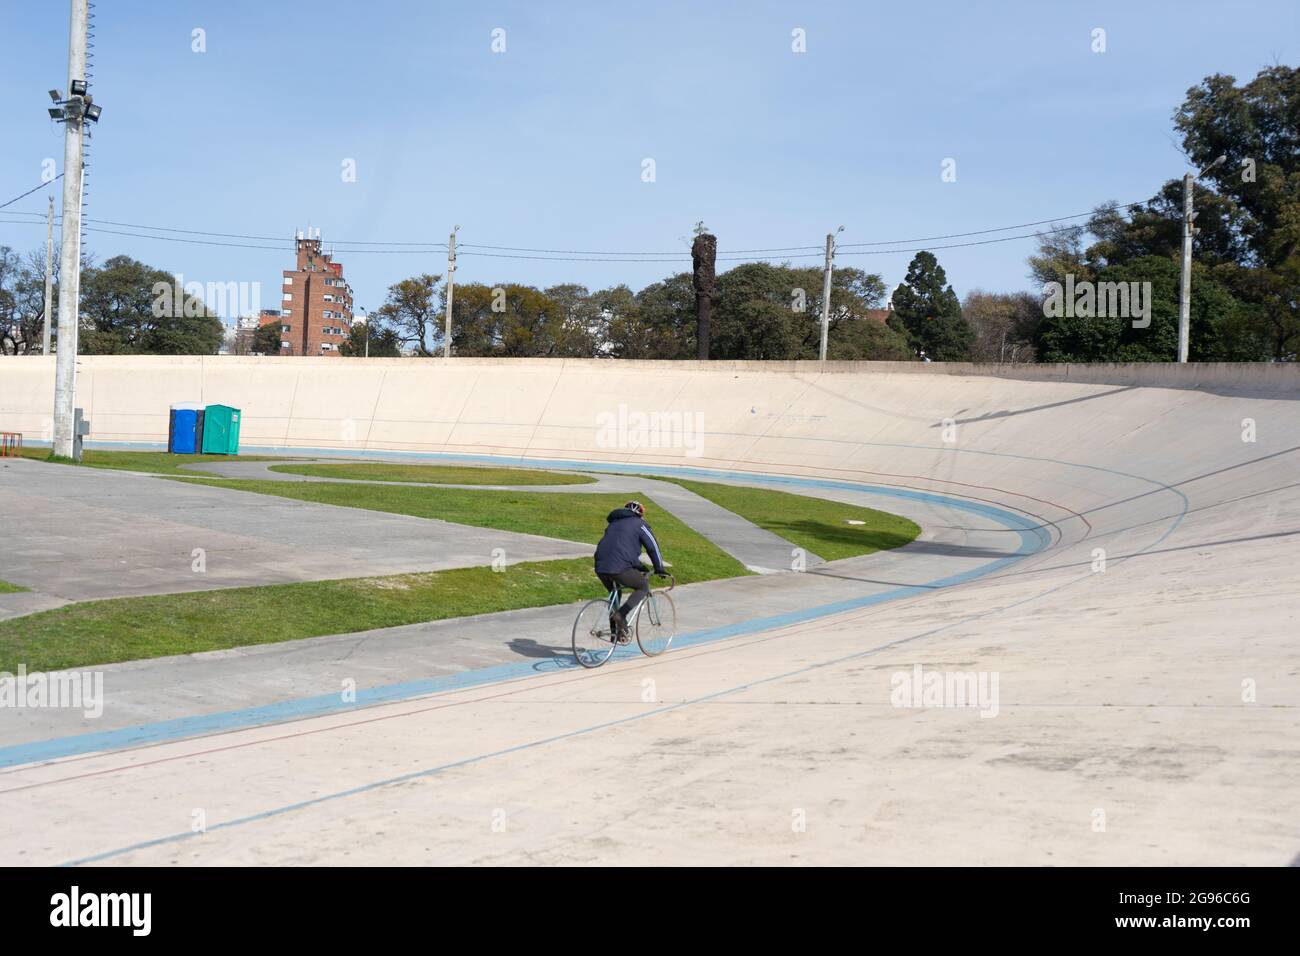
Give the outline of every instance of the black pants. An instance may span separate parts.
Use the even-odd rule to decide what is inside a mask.
[[[603,586],[612,591],[617,585],[633,591],[619,610],[625,622],[629,620],[631,614],[635,609],[649,594],[649,573],[633,569],[628,569],[615,575],[596,572]]]

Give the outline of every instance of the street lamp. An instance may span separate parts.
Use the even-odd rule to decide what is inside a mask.
[[[1177,362],[1187,363],[1189,353],[1192,244],[1196,230],[1194,226],[1193,195],[1195,182],[1211,170],[1224,163],[1227,158],[1225,153],[1195,175],[1188,173],[1183,177],[1184,193],[1184,219],[1180,295]]]

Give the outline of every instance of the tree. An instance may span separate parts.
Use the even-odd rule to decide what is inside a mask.
[[[1038,235],[1039,246],[1038,253],[1029,257],[1030,276],[1039,288],[1053,282],[1064,284],[1068,275],[1073,275],[1076,282],[1093,279],[1093,271],[1086,262],[1083,241],[1087,231],[1086,226],[1054,227]]]
[[[882,315],[887,290],[882,276],[846,266],[833,272],[828,327],[827,358],[835,360],[878,360],[903,361],[913,358],[906,336],[888,325]],[[820,321],[822,284],[816,281],[823,277],[818,269],[798,270],[805,275],[804,281],[812,281],[815,294],[809,301],[808,312],[815,320],[810,327],[805,323],[805,339],[799,357],[809,359],[817,358],[820,351]]]
[[[419,356],[430,357],[442,346],[443,296],[438,284],[442,279],[441,275],[424,274],[405,279],[389,287],[386,302],[371,318],[378,316],[381,322],[395,331],[401,343],[413,347]]]
[[[1177,360],[1180,265],[1169,257],[1147,256],[1103,268],[1097,275],[1098,283],[1136,283],[1149,289],[1150,326],[1134,328],[1134,317],[1061,316],[1045,316],[1040,323],[1037,345],[1041,360],[1051,362],[1165,362]],[[1239,361],[1249,358],[1258,343],[1246,326],[1249,317],[1228,289],[1212,276],[1211,266],[1194,266],[1190,319],[1190,361]]]
[[[691,273],[679,273],[644,288],[634,296],[626,295],[631,291],[622,286],[606,291],[602,308],[609,316],[607,353],[613,357],[633,359],[676,359],[693,358],[697,356],[695,302]]]
[[[200,297],[182,292],[178,299],[173,293],[175,280],[172,275],[126,256],[115,256],[105,261],[101,268],[82,269],[80,296],[81,316],[78,351],[84,354],[215,354],[222,344],[225,328],[219,317],[209,311]]]
[[[41,319],[43,314],[43,302],[34,312],[31,307],[29,291],[33,278],[25,267],[19,255],[7,246],[0,246],[0,351],[4,354],[23,354],[37,351],[42,337]]]
[[[543,293],[552,304],[553,318],[561,331],[555,341],[556,353],[567,357],[592,357],[598,354],[608,335],[608,319],[603,311],[600,299],[601,293],[591,294],[586,287],[575,283],[566,283],[548,287]]]
[[[905,281],[895,290],[892,298],[894,310],[889,322],[894,329],[906,334],[910,347],[917,353],[937,361],[964,361],[968,359],[972,340],[971,330],[962,315],[960,303],[936,258],[931,252],[923,251],[916,254],[909,266]]]
[[[1195,186],[1196,232],[1193,242],[1193,296],[1200,281],[1218,283],[1206,293],[1220,303],[1206,334],[1216,335],[1215,341],[1198,346],[1194,327],[1191,354],[1232,356],[1232,360],[1294,359],[1300,348],[1300,69],[1278,66],[1263,70],[1251,81],[1239,87],[1231,76],[1213,75],[1189,91],[1173,118],[1190,165],[1209,170]],[[1126,211],[1111,203],[1098,207],[1086,225],[1045,235],[1038,255],[1030,258],[1031,269],[1038,282],[1063,281],[1068,271],[1076,280],[1095,279],[1107,270],[1151,272],[1155,267],[1143,261],[1154,256],[1178,264],[1182,244],[1183,182],[1173,178],[1162,185],[1155,198]],[[1058,343],[1073,342],[1063,350],[1054,345],[1050,354],[1096,354],[1105,336],[1081,327],[1066,335],[1066,323],[1056,322],[1047,337]],[[1146,346],[1107,340],[1123,354],[1149,354]],[[1083,249],[1082,237],[1089,233],[1096,240]],[[1227,162],[1211,166],[1220,155]]]
[[[1206,173],[1221,195],[1233,198],[1250,219],[1244,230],[1247,243],[1260,263],[1275,269],[1300,254],[1300,68],[1276,66],[1262,70],[1252,81],[1238,88],[1233,77],[1216,73],[1188,91],[1187,98],[1174,115],[1175,127],[1183,134],[1183,147],[1192,163],[1203,168],[1223,154],[1228,161]]]
[[[796,311],[796,288],[808,284],[806,279],[795,276],[794,270],[764,262],[753,262],[739,265],[718,277],[716,285],[716,309],[712,316],[712,339],[711,356],[717,359],[740,360],[766,360],[795,358],[805,338],[804,326],[811,322],[808,313]]]
[[[1035,357],[1034,342],[1037,336],[1037,327],[1042,318],[1042,306],[1038,297],[1028,292],[1010,293],[991,293],[976,289],[969,292],[962,304],[962,313],[972,329],[971,360],[977,362],[1033,362]]]
[[[1269,341],[1274,358],[1293,358],[1300,349],[1300,69],[1278,65],[1261,70],[1252,81],[1239,87],[1232,76],[1215,74],[1188,91],[1185,101],[1173,115],[1189,160],[1202,168],[1223,154],[1228,160],[1206,173],[1221,197],[1229,197],[1245,214],[1239,229],[1251,258],[1219,273],[1238,296],[1254,306],[1249,328]]]
[[[347,357],[399,357],[401,353],[401,341],[397,330],[383,322],[376,316],[370,316],[368,322],[355,322],[350,326],[348,339],[340,345],[340,354]],[[369,341],[369,347],[367,352],[367,337]]]
[[[707,360],[710,356],[711,326],[711,307],[716,285],[716,262],[717,240],[715,236],[707,232],[702,222],[697,225],[692,248],[693,270],[693,290],[695,295],[697,323],[696,334],[698,359]]]
[[[252,351],[257,354],[275,356],[282,354],[281,340],[282,342],[281,322],[277,320],[269,323],[260,325],[254,334],[252,342]]]

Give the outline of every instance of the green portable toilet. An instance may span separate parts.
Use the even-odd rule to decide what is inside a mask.
[[[229,406],[221,405],[207,405],[204,410],[204,425],[202,441],[202,452],[206,454],[225,454],[236,455],[238,451],[240,424],[240,410]]]

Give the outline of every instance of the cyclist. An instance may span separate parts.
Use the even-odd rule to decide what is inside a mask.
[[[629,638],[627,623],[636,607],[649,595],[649,576],[643,569],[640,559],[643,546],[651,560],[656,575],[666,576],[662,555],[657,542],[649,526],[644,520],[645,508],[640,502],[633,500],[607,515],[607,528],[595,552],[595,571],[603,586],[612,591],[619,587],[631,588],[633,592],[610,620],[612,634],[619,643],[626,643]]]

